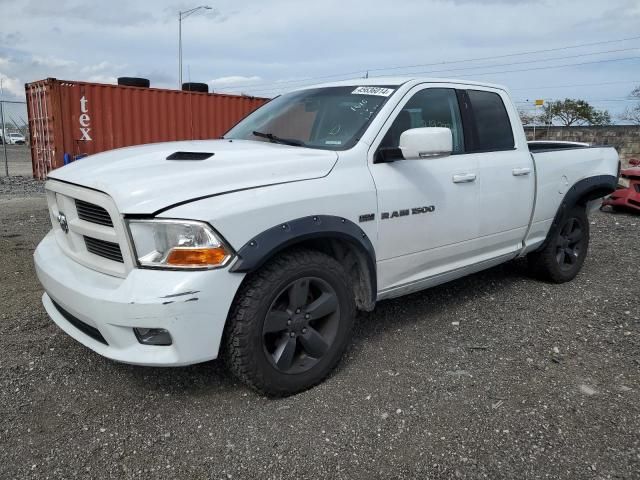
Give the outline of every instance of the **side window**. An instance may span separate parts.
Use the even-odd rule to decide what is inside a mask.
[[[500,96],[496,93],[486,91],[472,90],[467,91],[475,120],[477,135],[477,144],[475,149],[483,151],[490,150],[500,150],[509,149],[514,147],[514,141],[512,127],[504,104]]]
[[[451,129],[453,140],[453,153],[464,153],[464,138],[461,117],[455,90],[443,88],[427,88],[416,93],[407,103],[399,113],[384,138],[380,146],[386,148],[395,148],[399,146],[400,135],[408,129],[424,127],[446,127]]]

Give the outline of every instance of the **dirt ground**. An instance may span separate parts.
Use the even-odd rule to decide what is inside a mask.
[[[257,395],[229,376],[217,360],[186,368],[161,369],[130,366],[107,361],[70,338],[49,320],[39,300],[42,294],[32,263],[32,251],[50,227],[40,185],[18,180],[0,187],[0,478],[340,478],[640,479],[640,216],[597,213],[591,218],[591,248],[583,270],[575,281],[556,286],[528,278],[523,261],[517,261],[411,296],[379,303],[374,313],[359,315],[353,344],[338,370],[322,385],[288,399],[272,400]]]

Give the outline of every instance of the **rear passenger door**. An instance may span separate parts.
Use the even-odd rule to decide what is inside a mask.
[[[478,177],[478,205],[479,209],[478,242],[477,248],[489,258],[496,257],[514,252],[521,248],[529,223],[533,206],[535,191],[535,173],[532,159],[519,123],[519,116],[506,93],[501,90],[479,90],[467,89],[463,94],[464,100],[469,106],[466,122],[471,128],[468,151],[477,159]],[[518,126],[514,134],[513,124]]]

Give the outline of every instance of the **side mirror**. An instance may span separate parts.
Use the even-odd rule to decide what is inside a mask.
[[[450,128],[434,127],[424,127],[422,128],[415,128],[404,131],[400,136],[399,147],[405,160],[427,159],[432,158],[447,156],[451,154],[453,149],[452,138],[452,134]]]

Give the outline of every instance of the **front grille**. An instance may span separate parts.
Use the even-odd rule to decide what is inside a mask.
[[[52,180],[47,185],[46,192],[48,205],[57,244],[65,255],[74,261],[96,271],[113,276],[124,278],[133,265],[127,237],[123,227],[123,221],[113,200],[106,194]],[[63,212],[67,219],[68,232],[64,231],[56,218]]]
[[[124,263],[122,253],[120,247],[117,243],[110,242],[90,237],[84,236],[84,239],[87,250],[91,253],[110,260],[121,263]]]
[[[94,204],[77,199],[75,201],[78,217],[82,220],[92,223],[113,227],[112,219],[109,214],[104,208]]]
[[[97,341],[106,345],[109,345],[105,339],[102,335],[99,330],[83,322],[79,319],[71,314],[54,301],[52,300],[53,304],[60,314],[70,323],[76,328],[90,337]]]

